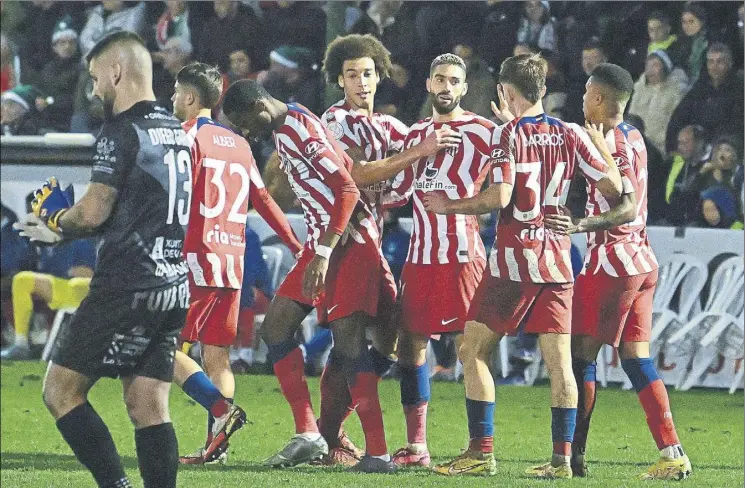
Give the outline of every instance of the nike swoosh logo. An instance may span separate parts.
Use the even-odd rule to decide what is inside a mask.
[[[449,467],[449,472],[453,474],[460,474],[468,472],[473,470],[483,465],[485,463],[480,463],[482,464],[477,464],[461,468],[457,468],[454,466]]]
[[[338,305],[334,305],[333,307],[329,308],[327,313],[329,314],[333,312],[333,310],[337,308],[340,305],[336,304]]]
[[[447,320],[442,320],[441,324],[444,326],[444,325],[448,325],[448,324],[453,322],[459,319],[457,317],[452,319],[445,321]]]

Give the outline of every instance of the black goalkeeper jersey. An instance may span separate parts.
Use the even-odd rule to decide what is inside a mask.
[[[188,222],[191,193],[191,157],[186,135],[179,121],[169,112],[155,102],[141,101],[106,122],[97,139],[91,182],[104,184],[118,189],[118,196],[112,213],[101,229],[96,267],[91,286],[120,290],[141,290],[159,287],[185,280],[188,269],[182,257],[182,247]]]

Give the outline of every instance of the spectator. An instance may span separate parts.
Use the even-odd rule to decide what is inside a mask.
[[[15,52],[13,45],[4,32],[0,32],[0,94],[14,87],[19,83],[20,67],[20,59]]]
[[[169,0],[165,2],[166,6],[165,10],[158,20],[155,27],[155,42],[159,51],[164,50],[168,41],[173,38],[179,38],[191,45],[192,43],[190,24],[190,14],[187,2],[183,0]],[[159,54],[157,50],[153,55],[153,62],[156,62]]]
[[[517,42],[522,43],[536,44],[541,50],[553,51],[557,51],[557,35],[554,20],[551,16],[549,2],[547,1],[527,0],[524,4],[525,15],[521,18],[519,27],[517,33]]]
[[[679,65],[683,67],[689,80],[690,86],[694,85],[699,78],[706,59],[706,54],[709,43],[706,27],[707,16],[705,8],[701,4],[693,2],[688,2],[684,8],[681,15],[681,24],[683,36],[680,38],[679,57],[675,64]]]
[[[85,56],[95,44],[108,33],[115,30],[124,30],[134,32],[144,38],[146,27],[144,2],[138,2],[134,7],[126,7],[124,1],[118,0],[104,0],[101,5],[94,6],[89,13],[86,23],[81,32],[79,42],[81,51]]]
[[[214,0],[214,7],[215,17],[206,22],[197,43],[196,59],[207,64],[217,65],[224,74],[229,70],[229,54],[239,49],[245,49],[252,59],[258,59],[262,51],[261,41],[265,35],[261,23],[252,9],[232,0]]]
[[[229,83],[244,79],[256,79],[258,73],[254,71],[254,63],[249,54],[245,49],[239,49],[229,54],[230,68],[227,74]]]
[[[582,109],[586,82],[593,70],[600,64],[608,61],[607,54],[598,37],[593,36],[583,46],[581,63],[584,75],[582,79],[574,81],[569,87],[567,93],[567,98],[564,107],[563,113],[565,121],[584,125],[584,115]]]
[[[270,52],[284,45],[302,46],[312,51],[316,59],[320,59],[325,50],[326,38],[326,14],[315,2],[293,1],[280,1],[278,2],[262,2],[264,14],[263,19],[265,25],[269,27],[264,34],[265,52]],[[262,58],[251,56],[256,61]]]
[[[476,51],[487,63],[493,69],[497,72],[502,61],[513,53],[513,49],[517,41],[517,30],[519,23],[521,4],[517,2],[507,2],[496,0],[489,0],[487,9],[485,13]]]
[[[36,254],[26,239],[22,237],[11,227],[17,220],[17,216],[13,211],[4,205],[0,205],[0,297],[2,304],[4,322],[12,322],[12,315],[8,312],[12,311],[11,294],[13,276],[20,272],[33,269],[36,261]]]
[[[669,160],[669,171],[665,188],[665,195],[667,203],[669,204],[667,218],[672,224],[680,226],[690,222],[698,197],[695,184],[701,168],[710,155],[710,147],[706,146],[705,131],[701,126],[689,125],[680,130],[677,139],[677,151],[671,154]]]
[[[677,35],[671,33],[671,21],[669,15],[658,10],[651,13],[647,18],[647,30],[650,41],[647,48],[647,53],[650,54],[655,51],[661,50],[670,52],[678,46],[673,46],[678,39]],[[677,56],[672,56],[673,59],[677,59]]]
[[[14,39],[18,46],[22,67],[20,83],[36,85],[38,75],[46,64],[52,60],[54,54],[49,41],[58,22],[66,14],[72,14],[74,27],[79,30],[82,20],[83,7],[76,2],[65,2],[35,0],[31,2],[21,2],[26,17],[18,26],[19,35]]]
[[[713,43],[709,48],[706,55],[707,73],[696,82],[691,90],[683,99],[674,112],[669,123],[667,133],[667,149],[671,151],[676,136],[682,127],[692,124],[701,125],[712,138],[718,135],[743,132],[743,106],[745,102],[743,98],[743,81],[733,69],[732,51],[729,47],[721,43]]]
[[[646,135],[646,128],[643,119],[633,113],[628,113],[624,118],[625,122],[633,126],[641,132],[645,144],[647,155],[647,166],[648,178],[647,182],[648,218],[648,224],[656,223],[664,219],[667,211],[667,203],[665,199],[665,184],[668,174],[669,169],[662,154],[648,138]]]
[[[1,109],[0,118],[0,123],[3,135],[38,135],[41,130],[41,126],[40,113],[36,105],[36,100],[41,99],[42,95],[36,88],[29,85],[19,85],[3,93],[0,98],[0,105]]]
[[[671,75],[673,68],[672,60],[664,50],[657,50],[648,54],[645,70],[636,83],[629,108],[630,113],[638,115],[644,122],[646,129],[645,134],[658,150],[664,154],[666,137],[668,124],[675,109],[683,98],[679,83]]]
[[[193,49],[191,44],[182,37],[174,37],[168,40],[162,52],[162,66],[154,66],[153,75],[153,86],[157,101],[170,110],[172,106],[171,98],[174,92],[174,87],[176,76],[180,70],[190,62]]]
[[[269,69],[258,74],[257,79],[267,90],[274,97],[291,103],[295,102],[303,105],[308,108],[311,112],[318,113],[322,112],[323,79],[320,73],[319,64],[315,59],[314,53],[309,49],[301,47],[287,46],[282,46],[270,52],[270,64]]]
[[[743,164],[742,159],[741,143],[734,137],[724,136],[717,139],[713,146],[711,159],[702,165],[697,178],[694,184],[695,190],[700,190],[701,207],[701,214],[697,220],[704,226],[723,228],[728,228],[741,216],[741,209],[738,209],[738,193],[733,180],[738,167]]]
[[[563,120],[567,97],[567,92],[566,79],[561,68],[561,60],[558,53],[546,53],[544,57],[547,62],[546,89],[546,93],[543,98],[543,104],[545,113],[550,116],[559,118]]]
[[[73,28],[72,18],[66,15],[57,25],[51,39],[55,56],[47,65],[43,67],[39,76],[38,88],[43,94],[45,98],[40,100],[37,105],[43,111],[44,125],[61,132],[69,132],[74,106],[74,98],[80,70],[80,59],[77,42],[78,34]]]
[[[12,293],[14,328],[16,333],[14,345],[1,352],[2,359],[30,359],[31,353],[28,337],[34,308],[34,300],[40,300],[53,310],[70,307],[78,307],[88,293],[89,287],[95,261],[95,245],[91,239],[70,241],[53,247],[39,247],[39,263],[36,272],[23,271],[15,275],[12,281]]]

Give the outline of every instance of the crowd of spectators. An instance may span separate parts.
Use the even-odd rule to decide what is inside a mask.
[[[662,225],[696,225],[721,228],[742,226],[743,190],[743,4],[731,2],[561,2],[557,1],[415,2],[389,1],[351,2],[231,1],[191,2],[172,0],[164,2],[59,2],[35,0],[31,2],[2,1],[1,43],[2,125],[3,134],[38,134],[48,132],[95,132],[102,122],[102,112],[91,99],[91,85],[82,59],[97,40],[113,29],[136,31],[152,50],[155,92],[158,100],[169,106],[176,72],[193,59],[220,66],[226,85],[241,78],[257,79],[278,99],[300,102],[319,115],[342,95],[324,84],[320,71],[328,30],[343,33],[370,33],[380,38],[393,55],[392,77],[383,81],[376,95],[376,110],[396,116],[409,125],[430,113],[424,84],[431,59],[442,52],[455,52],[467,61],[469,90],[462,103],[466,109],[490,118],[490,101],[495,98],[498,68],[503,59],[516,53],[541,52],[550,64],[545,102],[546,112],[570,122],[583,123],[582,100],[585,82],[593,68],[604,61],[620,64],[637,80],[628,111],[628,120],[643,131],[649,152],[649,222]],[[269,186],[282,193],[281,175],[271,167],[271,143],[253,147]],[[570,198],[572,212],[582,213],[583,194]],[[290,194],[286,203],[277,198],[286,210],[294,205]],[[581,193],[583,184],[572,187]]]

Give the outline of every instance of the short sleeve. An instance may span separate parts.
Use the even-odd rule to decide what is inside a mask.
[[[104,184],[120,190],[123,185],[126,177],[135,161],[139,146],[139,142],[133,128],[129,126],[107,124],[102,129],[96,140],[91,177],[91,182]]]
[[[385,117],[389,143],[389,151],[394,152],[399,152],[403,151],[407,137],[409,133],[409,127],[405,124],[396,118],[388,115],[385,116]]]
[[[515,177],[514,131],[514,124],[509,123],[504,126],[497,127],[493,130],[489,156],[487,163],[493,183],[506,183],[514,185]]]

